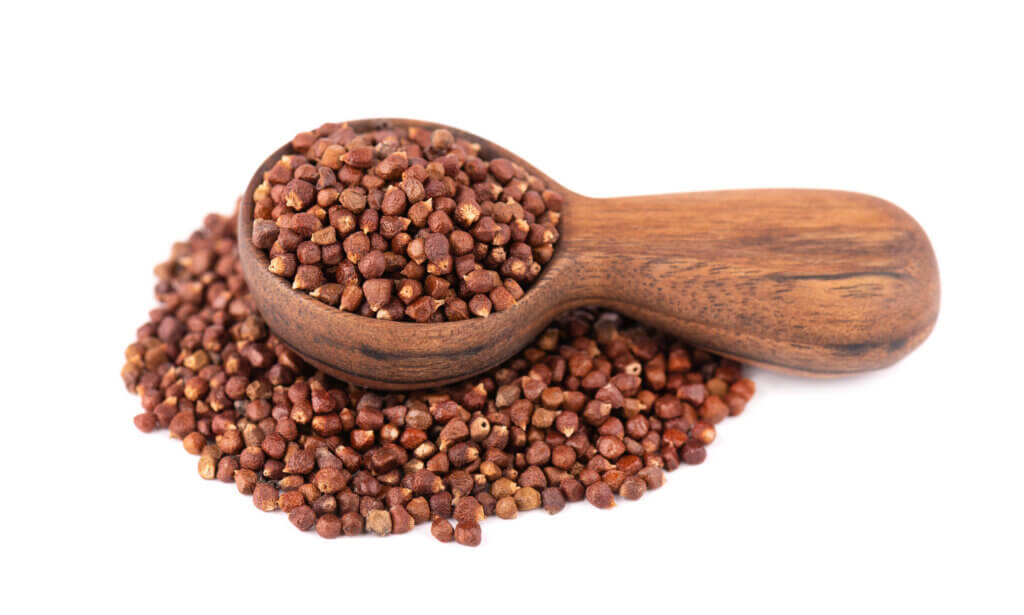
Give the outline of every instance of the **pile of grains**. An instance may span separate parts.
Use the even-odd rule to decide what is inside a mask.
[[[301,133],[292,140],[292,153],[276,161],[252,195],[254,203],[253,245],[267,252],[270,272],[292,281],[292,287],[341,310],[384,319],[436,322],[486,316],[513,306],[553,255],[563,197],[514,162],[503,158],[480,159],[480,145],[456,138],[446,129],[380,127],[360,134],[347,124],[325,124],[315,131]]]
[[[282,510],[299,530],[315,529],[325,539],[368,532],[381,535],[406,533],[419,523],[429,523],[437,540],[475,546],[481,542],[480,521],[491,515],[510,520],[522,512],[541,508],[554,515],[568,503],[585,499],[598,508],[613,508],[616,495],[632,501],[663,484],[665,470],[703,462],[720,420],[741,413],[754,391],[754,383],[741,377],[740,365],[690,348],[610,312],[579,309],[563,315],[517,356],[485,375],[437,390],[406,393],[376,392],[339,382],[309,367],[277,340],[254,310],[239,268],[234,219],[211,214],[187,242],[174,244],[171,259],[155,268],[157,307],[127,349],[122,377],[129,391],[139,394],[144,411],[133,419],[143,433],[165,428],[198,458],[198,473],[205,479],[233,482],[262,511]]]

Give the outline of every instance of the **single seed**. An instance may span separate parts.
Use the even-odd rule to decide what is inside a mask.
[[[636,476],[625,478],[619,489],[619,494],[626,499],[631,500],[636,500],[643,496],[648,487],[644,479]]]
[[[561,511],[566,506],[566,500],[561,490],[555,487],[547,487],[542,491],[541,495],[543,507],[547,513],[554,515]]]
[[[455,541],[461,545],[473,547],[479,546],[481,542],[481,529],[479,525],[476,521],[463,521],[456,524],[454,535]]]
[[[315,525],[316,521],[316,515],[311,507],[304,505],[293,509],[288,514],[289,521],[300,531],[307,531]]]
[[[433,520],[431,527],[431,533],[434,538],[443,543],[451,542],[455,536],[455,530],[450,522],[442,518],[437,518]]]
[[[535,509],[540,507],[542,503],[541,495],[534,487],[528,486],[524,486],[515,493],[513,497],[519,511],[526,511]]]
[[[385,510],[371,510],[366,517],[366,529],[380,536],[389,535],[392,531],[392,518],[390,513]]]
[[[315,526],[317,532],[321,537],[329,539],[336,538],[341,535],[342,523],[340,519],[335,514],[324,514],[317,519]]]
[[[695,440],[692,440],[685,443],[682,448],[682,460],[686,463],[692,465],[696,465],[701,463],[705,460],[707,455],[705,446],[702,443]]]
[[[608,484],[598,480],[586,488],[586,497],[587,501],[597,508],[606,509],[614,507],[615,503],[612,491]]]
[[[255,506],[259,509],[267,512],[272,511],[278,508],[279,493],[277,489],[268,483],[262,482],[256,485],[253,490],[253,501]]]
[[[183,446],[186,451],[191,454],[196,455],[200,454],[203,447],[206,443],[206,438],[201,434],[197,432],[192,432],[183,438]]]
[[[391,532],[395,534],[402,534],[412,530],[416,522],[403,505],[395,505],[390,508],[389,512],[391,519]]]
[[[512,496],[504,496],[506,497],[499,498],[496,503],[496,513],[499,518],[506,519],[513,519],[517,517],[518,513],[518,506]]]
[[[198,467],[198,473],[203,479],[212,480],[216,475],[216,466],[217,462],[214,457],[204,454],[199,458]]]
[[[234,480],[239,493],[247,495],[252,494],[257,483],[257,476],[255,471],[243,468],[236,471],[234,476]]]
[[[347,536],[355,536],[363,533],[364,527],[364,519],[358,512],[352,511],[348,511],[343,514],[340,520],[342,533]]]

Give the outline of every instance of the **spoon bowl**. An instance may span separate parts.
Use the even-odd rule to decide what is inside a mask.
[[[496,367],[522,349],[562,311],[586,305],[601,305],[646,323],[714,353],[772,369],[809,375],[836,376],[886,367],[904,357],[927,337],[938,315],[939,279],[934,253],[925,233],[911,217],[891,203],[868,195],[838,191],[787,189],[736,190],[595,199],[570,191],[518,156],[483,138],[449,126],[405,119],[369,119],[348,122],[358,133],[382,126],[446,128],[456,136],[481,144],[480,158],[505,157],[564,195],[559,238],[552,258],[515,306],[482,318],[436,323],[393,322],[345,312],[292,289],[287,281],[269,272],[267,255],[252,244],[253,192],[279,156],[293,152],[289,143],[272,153],[253,175],[242,200],[238,221],[240,261],[253,301],[275,335],[309,363],[336,377],[360,385],[389,390],[427,388],[461,380]]]

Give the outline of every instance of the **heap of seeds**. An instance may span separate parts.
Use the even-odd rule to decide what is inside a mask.
[[[507,519],[539,507],[554,515],[568,503],[585,499],[598,508],[614,507],[616,494],[631,501],[663,484],[663,471],[703,462],[720,420],[743,411],[755,385],[741,376],[739,365],[690,348],[610,312],[577,310],[563,315],[520,354],[486,375],[436,390],[410,393],[377,392],[345,384],[312,369],[277,341],[253,308],[240,270],[233,219],[211,214],[187,242],[174,244],[170,260],[155,267],[157,307],[127,349],[122,377],[129,391],[139,394],[144,411],[133,419],[144,433],[166,427],[197,460],[201,477],[234,483],[262,511],[282,510],[299,530],[314,529],[326,538],[370,532],[380,535],[404,533],[428,521],[437,540],[475,546],[481,541],[479,522],[489,515]]]
[[[447,129],[381,128],[359,134],[347,124],[325,124],[313,132],[300,133],[292,140],[292,153],[277,161],[254,192],[253,245],[267,252],[270,272],[293,281],[291,286],[341,310],[384,319],[435,322],[483,316],[512,307],[552,257],[563,198],[517,164],[504,158],[481,159],[479,145],[453,136]]]

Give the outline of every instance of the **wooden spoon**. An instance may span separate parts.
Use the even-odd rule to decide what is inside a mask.
[[[518,163],[565,196],[555,255],[516,306],[488,317],[441,323],[391,322],[348,313],[319,302],[268,271],[268,258],[251,244],[254,190],[277,158],[292,151],[288,144],[272,154],[255,172],[244,195],[238,221],[240,259],[254,302],[274,334],[311,364],[339,378],[362,385],[391,390],[423,388],[461,380],[497,366],[521,350],[558,314],[573,307],[600,304],[718,354],[771,369],[810,375],[840,375],[886,367],[905,356],[926,338],[938,318],[940,276],[927,235],[911,217],[890,202],[862,194],[821,190],[775,189],[737,190],[593,199],[570,191],[517,156],[480,137],[448,126],[404,119],[371,119],[349,122],[359,132],[381,126],[447,128],[455,135],[480,144],[482,158],[505,157]]]

